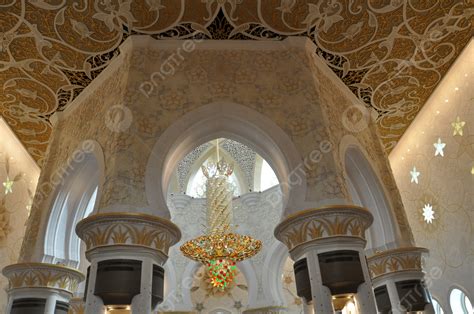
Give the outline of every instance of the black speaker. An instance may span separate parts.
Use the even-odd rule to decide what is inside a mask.
[[[140,294],[142,261],[121,259],[119,260],[107,260],[98,263],[97,273],[94,294],[103,300],[104,305],[130,305],[134,296]]]
[[[374,289],[374,293],[376,301],[378,312],[382,314],[390,314],[392,310],[391,303],[388,291],[386,286],[384,285]]]
[[[152,309],[154,309],[157,305],[163,301],[164,295],[164,269],[161,267],[157,265],[153,265],[152,291]]]
[[[357,293],[358,286],[365,281],[358,252],[349,250],[341,250],[339,251],[335,251],[318,254],[319,263],[322,279],[322,284],[330,289],[332,295]]]
[[[65,302],[57,301],[56,303],[55,310],[55,314],[67,314],[69,310],[69,304]]]
[[[302,298],[307,302],[312,301],[312,296],[310,280],[309,272],[307,264],[307,259],[305,258],[295,262],[293,266],[295,275],[295,281],[296,285],[297,295]]]
[[[11,312],[10,314],[44,314],[46,302],[46,299],[38,298],[24,298],[22,299],[18,299],[13,301],[12,305]]]
[[[421,280],[407,280],[405,281],[396,282],[396,286],[400,301],[401,306],[408,311],[424,311],[425,306],[430,303],[431,303],[431,299],[427,290]]]

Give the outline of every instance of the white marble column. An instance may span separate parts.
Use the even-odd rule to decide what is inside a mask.
[[[365,262],[365,257],[363,250],[365,243],[364,241],[354,241],[354,239],[334,239],[328,238],[317,242],[299,247],[291,252],[291,256],[295,261],[307,257],[308,268],[310,276],[314,313],[318,314],[333,313],[334,309],[331,292],[329,288],[323,285],[318,256],[318,254],[341,250],[347,250],[358,251],[362,270],[365,281],[359,285],[357,293],[354,295],[359,313],[372,313],[376,310],[375,298],[368,268]]]
[[[392,309],[392,314],[405,314],[406,312],[401,309],[400,306],[400,300],[397,289],[396,288],[395,282],[392,280],[386,280],[385,283],[384,283],[387,289],[389,296]]]
[[[364,251],[366,242],[365,237],[365,230],[371,225],[373,218],[369,211],[360,207],[348,205],[340,205],[330,207],[306,210],[288,217],[275,228],[275,236],[288,247],[291,258],[295,261],[306,258],[310,280],[312,297],[312,307],[315,314],[323,314],[334,313],[333,296],[329,288],[323,285],[322,275],[320,269],[319,254],[346,250],[358,252],[361,267],[364,281],[359,286],[357,292],[353,297],[357,300],[359,313],[376,313],[375,300],[369,270],[366,263],[366,259]]]
[[[56,296],[53,294],[50,294],[46,300],[46,304],[44,308],[44,314],[54,314],[54,310],[56,309]]]
[[[84,292],[86,297],[85,306],[85,313],[105,313],[105,307],[101,298],[97,297],[94,293],[96,282],[97,271],[98,265],[98,261],[94,260],[95,261],[91,261],[89,272],[87,291]]]
[[[423,281],[424,277],[424,273],[422,267],[422,257],[428,253],[427,249],[415,247],[404,247],[380,252],[368,258],[368,265],[374,288],[386,286],[393,314],[407,314],[406,309],[401,305],[401,301],[405,296],[400,296],[395,283],[408,280],[414,280]],[[434,314],[434,309],[432,304],[427,304],[423,312],[427,314]]]
[[[368,266],[366,262],[366,258],[365,254],[363,250],[359,248],[359,256],[360,262],[363,272],[364,278],[364,282],[358,288],[357,295],[356,293],[355,297],[358,313],[369,313],[375,309],[376,309],[376,306],[374,292]]]
[[[102,313],[105,309],[103,300],[94,294],[96,285],[98,264],[101,262],[124,259],[137,261],[141,261],[140,293],[134,296],[130,304],[119,304],[130,306],[133,314],[150,314],[155,309],[151,308],[152,300],[153,265],[157,265],[163,267],[167,259],[167,254],[170,246],[178,242],[181,235],[178,227],[166,219],[139,213],[103,213],[94,216],[90,216],[78,223],[76,231],[79,236],[87,245],[86,257],[91,263],[88,286],[86,293],[86,313]],[[104,304],[107,306],[112,304]]]
[[[3,269],[3,275],[9,279],[9,287],[7,291],[9,299],[6,314],[10,313],[15,300],[34,298],[45,300],[44,314],[54,314],[57,301],[68,303],[80,282],[84,280],[84,275],[77,270],[63,266],[57,265],[31,262],[33,263],[22,263],[10,265]],[[48,280],[43,279],[48,277]]]
[[[55,314],[56,300],[56,296],[55,294],[51,294],[47,297],[45,307],[45,314]]]
[[[153,267],[153,260],[149,258],[142,259],[142,264],[141,285],[140,294],[134,297],[132,301],[131,308],[133,314],[146,314],[151,313],[153,309],[151,308],[152,292]]]
[[[313,313],[330,313],[334,312],[331,293],[329,289],[322,285],[322,279],[320,267],[318,257],[316,251],[311,251],[304,254],[307,260],[309,275],[310,273],[310,280],[312,295]]]

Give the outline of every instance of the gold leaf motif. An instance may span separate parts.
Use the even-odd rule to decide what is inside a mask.
[[[387,260],[387,269],[392,272],[395,271],[399,270],[400,266],[400,264],[398,260],[394,258]]]
[[[372,277],[378,276],[379,275],[385,273],[385,269],[386,267],[384,263],[382,262],[378,262],[380,263],[374,262],[376,263],[372,263],[369,268],[372,274]]]
[[[115,244],[125,244],[129,238],[129,237],[126,231],[122,231],[121,228],[121,226],[120,225],[115,228],[119,230],[114,230],[114,232],[112,232],[112,237],[114,245]]]

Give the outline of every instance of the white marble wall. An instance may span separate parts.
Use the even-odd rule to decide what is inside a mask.
[[[473,302],[474,300],[474,133],[474,40],[468,45],[442,81],[391,154],[390,161],[417,245],[430,249],[430,257],[426,260],[428,285],[433,295],[440,303],[447,314],[451,313],[449,302],[449,294],[452,288],[460,287]],[[456,124],[462,131],[462,136],[459,130],[455,133]],[[430,207],[434,213],[430,218]],[[436,144],[440,151],[436,154]],[[442,145],[437,145],[439,138]]]
[[[31,203],[39,176],[40,170],[32,158],[27,152],[3,119],[0,117],[0,269],[10,264],[16,263],[18,258],[25,230],[25,224],[31,207]],[[7,295],[5,291],[7,287],[8,283],[5,277],[0,276],[0,312],[3,312],[7,302]]]

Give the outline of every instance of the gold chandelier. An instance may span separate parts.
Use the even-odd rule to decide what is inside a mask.
[[[208,273],[213,286],[222,290],[226,289],[233,280],[236,274],[236,262],[247,259],[255,255],[261,250],[262,242],[251,237],[233,232],[232,219],[232,198],[233,194],[230,186],[229,177],[233,171],[233,167],[223,159],[219,159],[219,146],[218,139],[216,144],[217,152],[217,164],[210,163],[206,166],[201,167],[203,173],[207,179],[206,186],[207,210],[207,230],[206,234],[186,242],[180,248],[182,252],[186,257],[205,264],[208,268]]]

